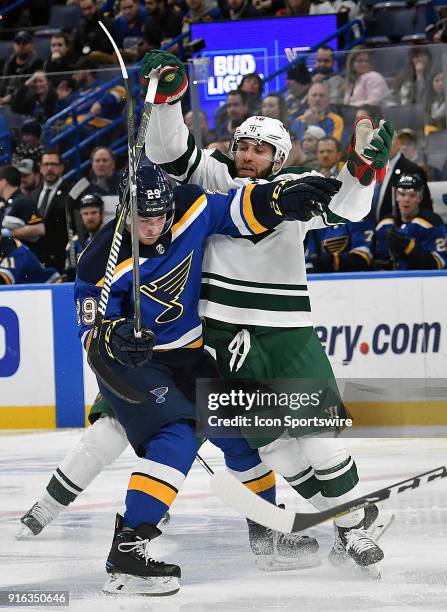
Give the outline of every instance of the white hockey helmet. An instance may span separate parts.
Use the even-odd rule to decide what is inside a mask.
[[[273,163],[282,162],[280,167],[276,170],[277,172],[287,159],[292,147],[290,136],[288,131],[282,122],[273,118],[261,116],[252,116],[243,122],[235,131],[231,142],[230,149],[234,157],[239,140],[243,138],[247,138],[260,142],[266,142],[272,145],[274,149]]]

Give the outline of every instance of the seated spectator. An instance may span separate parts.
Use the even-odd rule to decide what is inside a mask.
[[[207,148],[211,142],[215,141],[216,137],[214,130],[210,130],[206,113],[203,111],[199,111],[200,121],[201,139],[203,148]],[[193,115],[192,111],[188,111],[184,117],[184,121],[190,132],[194,134]]]
[[[261,100],[263,85],[261,77],[256,73],[250,73],[243,76],[240,82],[238,89],[242,91],[246,96],[248,107],[248,115],[250,116],[259,114],[261,105]],[[217,132],[219,132],[227,122],[227,107],[225,103],[216,110],[214,119]]]
[[[368,270],[371,266],[373,259],[374,220],[368,219],[358,222],[352,222],[309,231],[306,240],[306,246],[305,251],[307,272],[321,273],[336,272],[346,272],[351,271],[358,272]]]
[[[263,116],[272,118],[277,119],[287,126],[288,120],[286,103],[284,97],[280,94],[269,94],[263,98],[261,108],[260,114]]]
[[[288,111],[289,122],[303,113],[307,105],[307,95],[311,82],[311,78],[306,66],[303,62],[299,62],[290,68],[287,73],[287,94],[285,98]]]
[[[259,113],[263,89],[264,85],[262,79],[258,73],[255,72],[244,75],[238,87],[247,94],[249,110],[250,115],[255,115]]]
[[[261,15],[251,3],[250,0],[224,0],[220,3],[221,17],[223,19],[235,20],[251,18],[256,18]]]
[[[210,22],[220,18],[220,11],[217,2],[214,0],[186,0],[186,2],[188,9],[183,18],[183,31],[189,31],[189,25],[192,23],[199,23]]]
[[[144,6],[141,5],[138,0],[119,0],[119,13],[115,18],[113,24],[113,29],[115,40],[119,48],[125,48],[133,46],[135,42],[127,39],[141,38],[143,35],[144,24],[147,17],[147,12]]]
[[[426,134],[436,131],[446,129],[446,115],[445,96],[444,75],[443,71],[436,71],[432,77],[431,81],[431,85],[427,94],[425,105],[426,115],[426,124],[424,129]]]
[[[332,177],[336,177],[341,169],[343,162],[340,161],[342,153],[340,142],[335,138],[328,136],[322,138],[318,141],[316,155],[316,159],[319,165],[317,169],[321,174],[327,178]]]
[[[49,77],[53,85],[56,87],[64,75],[59,73],[70,72],[74,69],[75,61],[74,57],[71,53],[69,48],[70,44],[69,39],[67,34],[63,32],[59,32],[52,35],[50,43],[50,55],[45,61],[43,65],[43,70]]]
[[[14,38],[14,52],[10,57],[6,59],[3,69],[2,76],[5,78],[0,78],[0,106],[10,103],[12,95],[17,88],[23,81],[23,75],[27,75],[31,74],[42,67],[42,60],[38,57],[34,48],[31,33],[27,31],[18,31]]]
[[[375,234],[376,250],[376,266],[385,269],[395,268],[403,270],[445,269],[447,265],[447,233],[441,217],[434,212],[421,209],[423,196],[424,182],[419,175],[403,174],[398,181],[396,189],[396,200],[400,215],[400,220],[387,216],[378,223]]]
[[[120,176],[115,172],[115,160],[112,151],[106,147],[99,146],[94,149],[90,156],[92,165],[88,178],[82,178],[77,181],[70,190],[67,205],[70,213],[71,221],[76,230],[74,233],[78,234],[82,240],[84,236],[84,232],[79,213],[81,198],[88,193],[95,193],[101,196],[104,204],[104,215],[106,222],[112,218],[119,202],[118,188],[120,180]]]
[[[305,156],[304,165],[315,170],[319,167],[319,163],[316,159],[316,152],[319,140],[325,137],[326,135],[323,129],[318,126],[311,125],[307,127],[304,133],[302,141],[302,149]]]
[[[76,274],[76,267],[79,257],[83,250],[93,238],[102,226],[103,222],[104,201],[98,193],[86,193],[80,200],[79,207],[83,232],[81,238],[76,234],[71,237],[67,244],[66,251],[65,280],[74,281]]]
[[[335,62],[334,57],[334,53],[331,47],[327,46],[323,46],[318,49],[317,53],[315,66],[311,78],[313,83],[323,83],[327,86],[330,102],[331,104],[338,105],[342,104],[344,92],[344,81],[343,77],[335,72],[334,67]]]
[[[58,111],[58,97],[54,88],[43,71],[36,71],[23,85],[16,89],[12,96],[10,104],[11,110],[17,113],[27,115],[31,115],[42,124]]]
[[[45,235],[40,238],[32,245],[32,249],[45,266],[51,266],[63,273],[65,266],[65,250],[68,239],[66,204],[70,188],[63,181],[64,165],[60,155],[57,151],[45,151],[40,162],[40,172],[44,181],[40,187],[33,192],[32,197],[39,215],[45,225]]]
[[[395,188],[402,174],[416,174],[421,177],[423,184],[423,195],[421,208],[427,210],[432,210],[432,202],[429,190],[426,184],[427,180],[424,169],[406,158],[401,152],[399,146],[399,142],[396,132],[392,142],[390,160],[387,172],[382,182],[375,189],[372,204],[372,214],[378,220],[391,215],[400,220],[400,214],[395,204]]]
[[[87,123],[90,128],[99,128],[103,127],[121,115],[124,104],[125,88],[120,85],[116,85],[102,95],[100,99],[93,103],[89,100],[83,104],[77,105],[78,121],[80,121],[88,114],[95,116]],[[83,58],[76,64],[76,70],[73,75],[73,79],[77,84],[78,88],[72,97],[70,103],[81,101],[90,94],[101,87],[103,83],[98,79],[96,74],[97,66],[90,58]],[[80,129],[86,134],[89,134],[85,127]],[[66,122],[71,123],[71,118]]]
[[[33,192],[41,187],[42,179],[37,162],[33,159],[21,159],[15,166],[20,173],[21,179],[20,189],[26,196],[31,197]]]
[[[18,170],[12,166],[2,166],[0,170],[0,228],[9,230],[13,237],[25,242],[29,245],[37,240],[45,234],[45,227],[33,204],[32,200],[23,194],[20,190],[21,176]]]
[[[113,54],[113,49],[109,40],[99,24],[100,19],[111,33],[113,30],[113,21],[109,18],[102,15],[99,10],[99,0],[79,0],[79,5],[82,17],[82,21],[75,31],[73,38],[73,50],[77,58],[86,56],[93,52],[98,53]]]
[[[61,282],[61,278],[58,272],[53,268],[45,268],[32,251],[18,240],[9,235],[3,228],[0,232],[0,285],[8,285],[32,283],[54,283]]]
[[[231,140],[235,129],[249,116],[249,112],[247,98],[246,94],[240,90],[236,90],[228,92],[226,106],[226,123],[218,125],[216,121],[216,132],[218,140]]]
[[[431,170],[429,168],[420,158],[417,146],[418,137],[416,132],[410,128],[404,128],[397,133],[397,135],[399,150],[406,159],[421,167],[424,171],[428,180],[432,180]]]
[[[337,13],[346,15],[349,20],[361,17],[360,4],[353,0],[312,0],[310,7],[309,14],[313,15],[332,14]]]
[[[396,102],[402,105],[425,104],[426,98],[430,84],[430,77],[432,66],[432,62],[430,50],[426,47],[417,46],[409,49],[409,57],[407,65],[399,72],[395,78],[391,88]]]
[[[8,163],[11,158],[12,150],[12,140],[11,133],[9,129],[8,124],[2,115],[0,113],[0,163]]]
[[[183,17],[177,6],[169,4],[167,0],[146,0],[145,5],[148,16],[145,21],[144,28],[144,38],[152,48],[160,48],[162,45],[181,34]]]
[[[308,107],[304,113],[300,115],[290,123],[290,131],[294,133],[298,140],[302,140],[306,128],[310,125],[317,125],[323,129],[326,135],[331,136],[341,141],[344,125],[344,121],[339,115],[331,111],[329,107],[330,103],[327,86],[322,83],[316,83],[310,86],[307,97]]]
[[[387,100],[390,94],[390,91],[383,76],[379,73],[373,70],[371,55],[367,50],[359,49],[350,53],[348,58],[345,85],[344,104],[352,106],[362,106],[366,104],[379,106]]]
[[[285,4],[284,8],[281,8],[276,11],[275,16],[280,17],[288,17],[308,15],[311,4],[311,0],[285,0],[284,3]]]
[[[41,138],[42,136],[42,129],[41,124],[33,119],[24,122],[21,127],[20,132],[20,138],[12,157],[12,165],[16,165],[21,159],[32,159],[37,164],[38,164],[44,149]]]

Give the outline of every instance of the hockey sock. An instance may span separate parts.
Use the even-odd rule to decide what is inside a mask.
[[[321,491],[321,484],[315,476],[313,468],[310,465],[308,468],[292,476],[284,476],[285,480],[303,497],[308,500],[311,500],[315,495]]]
[[[166,425],[145,444],[145,457],[139,459],[134,468],[130,477],[126,499],[126,510],[124,516],[124,526],[135,528],[144,523],[157,525],[174,500],[194,460],[197,450],[197,441],[193,427],[188,421],[176,421]]]
[[[124,430],[116,419],[107,416],[99,419],[90,427],[86,431],[77,445],[66,455],[53,474],[46,488],[48,495],[55,501],[64,506],[68,506],[89,485],[105,466],[111,463],[121,454],[128,444],[127,438]]]
[[[322,496],[322,502],[327,508],[338,505],[356,498],[361,495],[356,465],[354,460],[350,456],[336,465],[326,469],[315,470],[316,477],[320,480]],[[353,512],[346,516],[339,518],[334,521],[337,526],[344,527],[353,527],[358,525],[364,518],[364,510],[360,509]]]
[[[270,503],[276,504],[276,481],[274,472],[263,464],[257,450],[251,448],[243,438],[216,438],[210,440],[214,445],[219,447],[224,453],[224,457],[227,470],[248,488]]]

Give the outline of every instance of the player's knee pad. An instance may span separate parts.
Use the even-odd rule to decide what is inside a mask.
[[[319,437],[317,436],[313,438],[299,438],[299,445],[303,454],[315,470],[324,470],[332,468],[339,465],[344,462],[349,458],[350,454],[348,449],[343,441],[338,439]]]
[[[95,421],[93,425],[89,427],[81,440],[80,444],[89,454],[93,456],[104,466],[108,465],[117,459],[122,453],[129,443],[124,429],[121,425],[114,417],[104,416]]]
[[[271,469],[286,477],[291,477],[306,470],[310,465],[310,463],[301,451],[295,438],[279,438],[273,442],[258,449],[259,455],[263,463]]]

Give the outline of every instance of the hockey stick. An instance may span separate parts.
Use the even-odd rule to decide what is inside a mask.
[[[129,199],[131,226],[131,233],[133,284],[134,312],[134,334],[136,338],[142,338],[142,333],[141,300],[140,291],[139,250],[137,201],[136,170],[137,172],[136,160],[136,154],[134,130],[134,112],[133,99],[130,91],[128,73],[121,54],[113,38],[110,33],[100,20],[99,24],[107,36],[117,56],[124,82],[126,94],[127,127],[128,139],[128,171]]]
[[[343,516],[371,504],[386,500],[393,496],[410,490],[414,490],[435,480],[447,477],[447,466],[442,466],[377,490],[371,493],[321,512],[307,513],[296,513],[292,511],[282,509],[264,500],[252,492],[229,473],[225,471],[214,472],[199,455],[195,456],[211,476],[210,486],[212,491],[238,513],[268,528],[285,533],[291,533],[301,531],[323,522]]]
[[[94,372],[112,392],[119,397],[132,403],[141,403],[146,400],[146,396],[123,381],[109,368],[100,353],[99,344],[102,324],[104,320],[114,274],[118,258],[129,208],[127,197],[129,190],[129,179],[120,208],[113,235],[97,310],[90,337],[90,344],[88,350],[88,363]],[[141,157],[150,116],[157,89],[159,76],[156,70],[151,75],[145,99],[142,120],[139,128],[135,148],[135,157],[137,166]],[[128,90],[128,76],[124,64],[120,62],[123,78],[126,84],[126,94]],[[133,126],[133,112],[129,113],[129,106],[127,106],[128,118]],[[113,40],[104,25],[99,22],[106,34]],[[127,103],[130,99],[130,95],[127,95]],[[118,51],[117,56],[122,58]],[[132,109],[134,105],[130,104]]]

